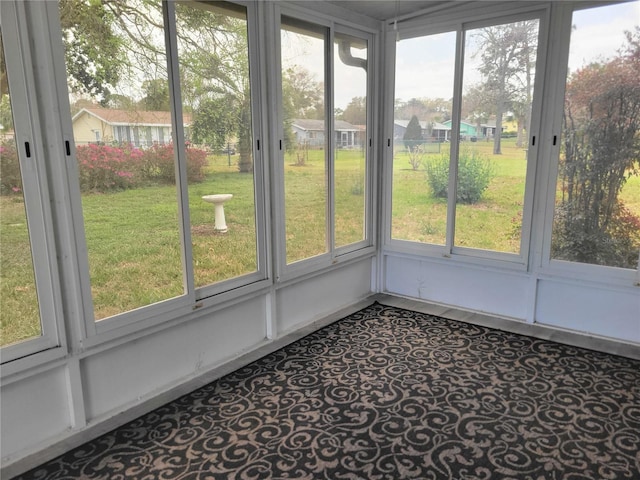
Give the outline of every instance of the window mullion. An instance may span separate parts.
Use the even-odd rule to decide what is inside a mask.
[[[454,241],[456,210],[457,179],[458,173],[458,161],[460,145],[460,130],[463,82],[464,53],[465,33],[460,26],[456,36],[456,56],[454,80],[454,93],[452,111],[452,122],[449,171],[449,176],[447,204],[447,215],[446,238],[445,247],[446,251],[445,255],[450,255],[453,249]]]
[[[334,60],[333,56],[334,34],[334,28],[329,28],[327,36],[325,40],[325,97],[325,113],[327,120],[325,123],[327,134],[325,161],[326,169],[326,185],[328,198],[327,207],[327,232],[328,250],[333,260],[335,257],[335,183],[334,179],[335,171],[335,159],[336,137],[337,131],[335,126],[334,111]]]
[[[165,29],[165,40],[167,52],[167,67],[170,97],[170,104],[173,122],[173,139],[175,151],[178,160],[175,164],[177,193],[179,226],[181,245],[184,293],[195,302],[195,286],[190,221],[185,142],[180,84],[175,14],[175,4],[171,2],[163,2],[163,13]]]

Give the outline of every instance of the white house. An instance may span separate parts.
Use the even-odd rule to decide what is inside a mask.
[[[324,120],[310,119],[294,119],[292,122],[292,128],[296,140],[298,144],[305,143],[313,148],[322,148],[325,144],[325,134],[326,126]],[[359,147],[362,145],[361,133],[364,127],[353,125],[345,121],[339,120],[334,121],[335,131],[334,141],[337,148],[343,148],[347,149]]]

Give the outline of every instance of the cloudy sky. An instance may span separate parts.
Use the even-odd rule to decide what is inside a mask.
[[[455,32],[403,40],[397,43],[396,78],[396,97],[406,101],[412,98],[451,98],[453,91],[453,75],[455,48]],[[623,31],[632,29],[640,23],[640,1],[579,11],[576,11],[573,18],[574,29],[572,33],[569,66],[572,71],[591,61],[613,56],[621,46],[626,43]],[[480,78],[473,71],[473,67],[478,61],[467,54],[465,62],[465,85],[472,84]]]

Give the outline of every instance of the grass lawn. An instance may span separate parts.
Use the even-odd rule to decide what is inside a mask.
[[[476,150],[490,161],[495,175],[480,202],[472,205],[458,204],[456,210],[455,245],[513,253],[518,253],[520,246],[520,227],[524,195],[524,184],[527,164],[525,150],[515,147],[515,139],[504,139],[502,143],[502,155],[492,155],[493,142],[462,143],[462,147]],[[395,155],[393,167],[392,228],[392,238],[443,245],[445,243],[447,203],[445,199],[434,198],[427,181],[427,175],[423,168],[415,171],[411,169],[408,154],[399,149]],[[438,154],[426,154],[424,161],[428,162],[438,158]],[[443,143],[442,152],[446,148]]]
[[[175,186],[154,186],[105,194],[82,194],[95,314],[99,319],[180,295],[183,291],[181,246]],[[256,271],[257,266],[255,232],[253,175],[238,173],[234,155],[230,166],[226,156],[210,156],[205,181],[188,186],[195,281],[197,287]],[[515,147],[513,140],[505,140],[501,156],[491,154],[492,144],[483,142],[469,144],[487,155],[493,165],[495,176],[480,202],[474,205],[458,205],[456,222],[456,245],[518,253],[526,166],[525,152]],[[3,195],[0,199],[0,278],[2,345],[40,335],[39,316],[22,197]],[[326,175],[323,151],[310,151],[306,166],[294,166],[294,154],[285,158],[285,202],[287,261],[291,262],[327,251],[326,212]],[[446,201],[432,198],[424,170],[412,171],[406,153],[397,152],[393,167],[392,232],[394,238],[441,244],[445,241]],[[364,192],[365,163],[362,151],[339,150],[335,165],[336,246],[342,246],[364,239]],[[229,233],[214,233],[213,206],[200,198],[213,193],[231,193],[235,196],[224,205]],[[630,209],[640,216],[640,178],[634,177],[627,182],[621,197]]]

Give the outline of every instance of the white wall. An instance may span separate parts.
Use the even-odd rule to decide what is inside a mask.
[[[129,411],[141,412],[170,400],[176,394],[172,391],[186,382],[230,363],[236,358],[276,342],[289,333],[303,329],[324,317],[362,301],[371,294],[372,257],[366,257],[320,274],[250,296],[225,308],[200,311],[169,328],[84,352],[58,361],[54,366],[23,374],[2,384],[0,403],[2,427],[2,453],[3,475],[13,474],[26,466],[39,464],[47,454],[16,462],[43,449],[49,449],[49,453],[60,453],[69,446],[87,439],[86,431],[103,432],[131,419]],[[267,339],[267,330],[275,332],[274,338]]]
[[[555,277],[534,272],[517,272],[473,265],[455,264],[441,260],[414,255],[393,253],[389,252],[384,256],[385,272],[385,292],[427,301],[495,315],[516,321],[534,323],[560,328],[589,336],[603,337],[640,346],[640,290],[633,286],[614,286],[606,280],[593,279],[585,281],[575,277],[555,275]]]

